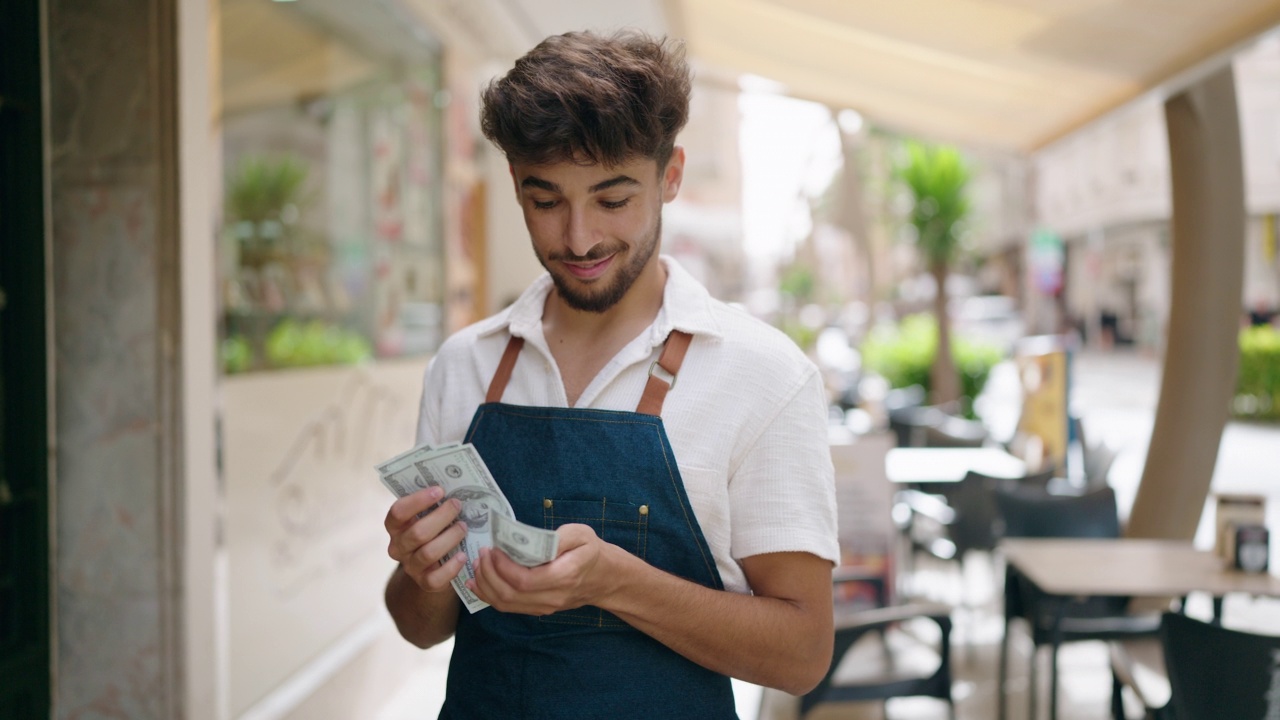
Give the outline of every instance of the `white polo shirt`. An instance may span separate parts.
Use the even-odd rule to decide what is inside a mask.
[[[691,504],[728,591],[750,592],[739,560],[763,553],[800,551],[838,563],[833,471],[828,444],[826,399],[818,370],[789,338],[769,325],[719,301],[668,256],[661,257],[668,272],[662,307],[651,326],[623,348],[581,394],[576,407],[635,412],[653,362],[671,330],[687,331],[693,338],[673,389],[667,395],[661,415]],[[563,383],[542,331],[542,314],[553,280],[544,273],[509,308],[450,337],[429,364],[425,375],[417,441],[438,444],[462,441],[512,334],[526,340],[502,400],[514,405],[568,407]]]

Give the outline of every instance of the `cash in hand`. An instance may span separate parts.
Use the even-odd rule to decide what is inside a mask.
[[[558,535],[553,531],[518,522],[509,503],[473,445],[466,443],[433,448],[425,443],[375,466],[383,483],[398,498],[435,485],[444,489],[444,500],[456,498],[463,504],[458,519],[466,524],[467,531],[464,540],[440,562],[445,563],[458,552],[466,552],[467,562],[451,584],[469,612],[474,613],[489,606],[466,587],[466,582],[475,577],[474,568],[480,557],[480,549],[487,547],[497,547],[518,563],[529,568],[554,560],[558,549]]]

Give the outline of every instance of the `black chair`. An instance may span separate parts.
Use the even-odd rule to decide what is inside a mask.
[[[1141,706],[1144,720],[1172,720],[1173,716],[1170,701],[1171,694],[1165,662],[1163,645],[1159,637],[1147,637],[1108,643],[1113,680],[1112,685],[1112,720],[1128,720],[1123,699],[1124,689],[1128,688]]]
[[[954,705],[951,695],[950,633],[951,629],[950,607],[936,604],[914,604],[842,613],[837,606],[835,621],[835,640],[832,661],[825,676],[814,689],[800,698],[799,718],[803,718],[820,706],[836,703],[883,701],[897,697],[934,697],[948,703],[948,717],[954,718]],[[905,626],[913,622],[930,622],[937,626],[936,645],[918,636]]]
[[[934,406],[909,406],[888,410],[889,427],[895,433],[898,447],[925,447],[925,432],[928,427],[937,423],[945,416],[945,412]]]
[[[1010,628],[1015,618],[1021,618],[1029,624],[1034,649],[1031,656],[1029,693],[1030,717],[1036,717],[1036,660],[1040,647],[1051,646],[1051,717],[1056,709],[1057,685],[1057,649],[1062,643],[1089,640],[1118,640],[1155,635],[1160,629],[1159,615],[1131,615],[1127,613],[1130,598],[1117,596],[1094,596],[1083,598],[1063,598],[1046,594],[1019,574],[1011,566],[1006,569],[1005,596],[1005,632],[1001,647],[999,666],[999,717],[1006,717],[1005,689],[1007,674]],[[1114,491],[1108,487],[1078,496],[1056,495],[1030,487],[996,489],[995,498],[1004,526],[1004,537],[1051,537],[1114,538],[1121,536]]]
[[[1259,635],[1227,629],[1173,613],[1164,613],[1161,631],[1165,660],[1172,692],[1171,706],[1176,720],[1216,720],[1220,718],[1280,718],[1280,637]]]
[[[885,408],[890,429],[896,434],[899,447],[926,447],[926,428],[944,423],[948,417],[953,417],[962,409],[959,400],[936,405],[922,405],[911,400],[923,399],[923,389],[917,386],[891,391],[890,396],[885,398]],[[904,393],[896,397],[892,397],[895,393]]]
[[[924,442],[926,447],[975,448],[984,447],[989,437],[989,432],[981,422],[943,413],[936,421],[924,428]]]
[[[1090,443],[1084,429],[1083,421],[1079,418],[1073,416],[1070,421],[1073,433],[1081,449],[1081,456],[1085,488],[1090,490],[1106,486],[1110,469],[1119,454],[1119,450],[1109,446],[1104,442]]]
[[[948,489],[945,500],[914,491],[905,491],[899,494],[897,501],[906,505],[912,518],[908,535],[912,554],[924,552],[940,559],[957,561],[963,577],[965,558],[970,550],[992,552],[1004,531],[995,499],[996,488],[1033,488],[1043,491],[1054,476],[1054,468],[1049,468],[1040,472],[1016,478],[1002,478],[971,471],[958,483]]]

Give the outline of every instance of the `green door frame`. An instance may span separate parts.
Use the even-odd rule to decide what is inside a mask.
[[[0,679],[0,718],[49,718],[51,711],[51,681],[47,363],[46,298],[45,182],[41,55],[41,1],[0,2],[0,248],[0,453]]]

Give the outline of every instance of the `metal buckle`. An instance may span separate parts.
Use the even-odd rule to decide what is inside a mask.
[[[658,378],[668,383],[669,387],[669,391],[674,389],[677,379],[677,375],[669,372],[659,364],[658,360],[654,360],[651,364],[648,372],[649,376]],[[655,370],[660,370],[662,374],[660,375],[655,372]]]

